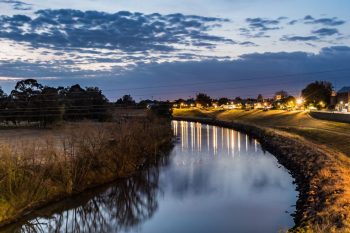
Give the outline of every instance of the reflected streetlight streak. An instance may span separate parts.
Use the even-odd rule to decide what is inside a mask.
[[[171,122],[173,123],[173,129],[175,137],[179,136],[178,135],[178,122],[176,121]]]
[[[257,152],[257,140],[254,140],[255,152]]]
[[[181,132],[181,151],[183,151],[184,147],[184,136],[185,138],[184,131],[184,122],[182,121],[180,122]]]
[[[246,135],[245,140],[246,144],[245,142],[246,146],[246,152],[248,152],[248,135]]]
[[[197,135],[196,133],[197,137],[197,145],[198,151],[201,151],[201,142],[202,136],[201,131],[202,127],[201,129],[201,123],[197,123],[196,125],[197,129]]]
[[[213,131],[213,149],[214,155],[217,154],[217,127],[215,126],[212,127]]]
[[[241,149],[241,136],[239,131],[238,133],[238,150],[240,153]]]
[[[221,132],[221,144],[223,150],[224,147],[224,128],[220,128]]]
[[[189,126],[188,128],[188,122],[185,122],[185,147],[188,148],[188,130]]]
[[[211,126],[207,125],[207,146],[208,152],[210,149],[210,127]]]
[[[195,140],[194,138],[195,136],[195,132],[194,123],[193,122],[190,123],[191,137],[191,148],[193,152],[194,148]]]
[[[232,156],[234,159],[235,155],[235,136],[233,135],[235,135],[233,130],[231,130],[231,146]]]
[[[230,130],[228,129],[226,129],[226,137],[227,151],[228,156],[229,155],[230,149]]]

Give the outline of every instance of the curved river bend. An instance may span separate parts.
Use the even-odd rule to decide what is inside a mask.
[[[293,226],[293,219],[290,214],[294,212],[297,196],[291,175],[279,164],[274,156],[262,150],[260,144],[249,136],[233,130],[197,123],[178,121],[173,121],[172,125],[177,141],[170,155],[162,158],[157,162],[158,166],[153,166],[128,179],[121,180],[112,185],[88,192],[35,212],[19,223],[2,230],[2,232],[82,232],[87,233],[106,232],[175,233],[226,233],[239,232],[248,233],[252,232],[267,233],[276,232]]]

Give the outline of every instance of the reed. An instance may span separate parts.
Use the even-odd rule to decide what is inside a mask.
[[[141,166],[169,150],[172,143],[172,132],[168,121],[154,117],[147,117],[140,119],[132,119],[109,123],[97,123],[91,122],[71,123],[61,128],[47,132],[44,136],[38,136],[5,140],[0,144],[0,224],[5,224],[15,220],[28,211],[59,199],[114,180],[118,178],[127,176],[138,170]]]

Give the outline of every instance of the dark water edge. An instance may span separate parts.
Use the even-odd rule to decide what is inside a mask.
[[[286,210],[278,210],[268,207],[274,205],[273,201],[278,199],[278,194],[275,200],[265,193],[264,187],[270,187],[273,192],[280,191],[284,194],[296,189],[287,171],[277,163],[272,155],[268,154],[267,158],[272,164],[274,168],[290,182],[288,190],[281,191],[281,187],[285,188],[280,180],[268,175],[272,170],[262,171],[264,175],[253,182],[255,192],[260,192],[267,197],[260,201],[272,201],[267,205],[258,202],[251,205],[231,200],[230,196],[221,196],[221,187],[215,186],[223,177],[219,174],[223,171],[229,178],[236,173],[230,173],[230,169],[224,164],[232,162],[230,157],[224,157],[224,153],[214,146],[219,137],[214,132],[220,129],[213,129],[213,149],[209,145],[206,152],[195,153],[192,145],[196,145],[198,138],[193,138],[193,132],[198,132],[206,129],[202,124],[201,129],[187,129],[191,138],[187,138],[189,144],[187,149],[189,153],[183,155],[185,148],[183,144],[184,135],[181,135],[172,155],[161,157],[156,166],[151,166],[129,178],[119,180],[114,183],[81,194],[34,212],[19,222],[4,228],[0,232],[145,232],[141,230],[149,223],[156,220],[157,229],[168,229],[160,224],[173,226],[168,232],[199,232],[195,230],[206,232],[270,232],[263,228],[243,228],[249,225],[254,227],[254,222],[259,221],[257,216],[264,216],[266,211],[279,212],[284,221],[289,223],[285,226],[273,227],[278,230],[291,228],[294,224],[290,215],[295,208],[290,206],[295,204],[296,196],[295,191],[289,194],[292,198],[288,201],[292,205],[281,207]],[[187,231],[181,227],[171,225],[177,220],[168,212],[176,212],[189,214],[193,221],[199,222],[208,219],[202,225],[184,221],[178,216],[179,221],[187,227]],[[250,146],[256,151],[259,147],[259,153],[266,154],[253,138],[235,132],[242,137],[242,143],[239,147],[246,147],[247,151]],[[189,183],[190,171],[187,166],[177,168],[179,161],[187,163],[194,160],[201,164],[195,170],[196,181]],[[239,218],[241,214],[247,216],[246,223],[241,226],[231,224],[230,215]],[[203,154],[222,156],[221,162],[211,161],[211,157],[203,159]],[[206,184],[210,178],[207,173],[215,173],[214,187],[210,187]],[[214,206],[206,205],[202,208],[200,203],[201,199],[212,202]],[[241,160],[242,166],[248,161],[248,166],[255,157],[249,157],[247,161]],[[218,214],[202,214],[207,210],[218,211]],[[163,213],[167,217],[172,216],[173,218],[162,219],[159,213]],[[242,209],[236,213],[231,210],[238,207]],[[183,207],[182,204],[187,205],[197,203],[192,207]],[[164,210],[163,206],[170,206],[172,210]],[[222,135],[226,132],[230,136],[233,131],[222,131]],[[173,203],[180,203],[178,210]],[[214,170],[219,163],[219,172]],[[210,224],[210,221],[216,221],[218,224]],[[232,189],[228,194],[236,194]],[[242,211],[247,205],[250,209]],[[200,212],[192,211],[196,207]],[[210,139],[210,135],[202,135]],[[193,156],[186,160],[186,156]],[[255,218],[248,219],[249,215]],[[221,213],[222,217],[216,218]],[[220,198],[225,201],[219,202]],[[222,185],[232,183],[228,182]],[[204,167],[203,171],[200,167]]]

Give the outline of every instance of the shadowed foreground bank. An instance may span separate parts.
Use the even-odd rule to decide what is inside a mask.
[[[116,123],[72,123],[58,129],[42,131],[38,137],[34,131],[32,137],[28,135],[8,138],[1,137],[0,158],[0,219],[1,225],[15,221],[31,210],[68,196],[81,192],[85,190],[132,174],[149,161],[154,161],[156,157],[170,150],[172,143],[172,133],[169,121],[151,116],[140,119],[130,119]]]
[[[346,156],[325,146],[321,147],[313,142],[290,131],[284,131],[273,126],[269,127],[263,124],[259,124],[263,114],[255,111],[251,113],[244,113],[239,118],[229,117],[230,112],[216,114],[205,112],[197,111],[180,111],[174,111],[175,119],[180,119],[196,121],[237,129],[246,133],[258,139],[266,149],[272,152],[285,167],[292,173],[296,180],[300,194],[297,204],[297,211],[295,215],[296,226],[292,231],[299,232],[350,232],[350,211],[349,178],[350,170],[348,165]],[[283,124],[283,120],[280,119],[279,125]],[[271,121],[264,124],[274,124]]]

